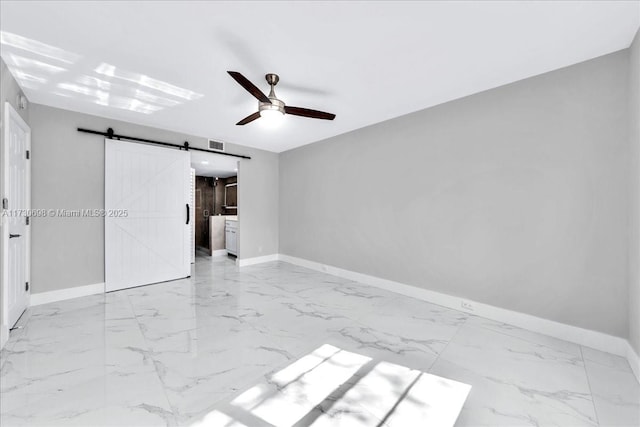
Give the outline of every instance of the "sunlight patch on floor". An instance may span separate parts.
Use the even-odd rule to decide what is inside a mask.
[[[215,410],[206,415],[203,419],[191,425],[193,427],[247,427],[246,425],[237,421],[225,414],[219,411]]]
[[[392,363],[376,360],[326,344],[272,375],[265,382],[249,388],[230,402],[229,414],[241,411],[242,416],[279,427],[310,425],[318,427],[333,427],[341,425],[353,427],[363,426],[403,426],[422,425],[453,426],[469,393],[471,386]],[[240,427],[245,425],[219,410],[214,410],[193,427],[211,426]]]
[[[361,355],[344,351],[329,345],[324,345],[312,353],[300,359],[274,375],[269,382],[255,386],[236,398],[231,403],[276,426],[291,426],[312,410],[337,388],[353,376],[355,372],[371,359]]]

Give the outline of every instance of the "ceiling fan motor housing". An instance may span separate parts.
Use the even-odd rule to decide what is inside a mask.
[[[279,77],[277,74],[273,73],[270,73],[265,75],[265,78],[269,85],[274,86],[279,82]]]

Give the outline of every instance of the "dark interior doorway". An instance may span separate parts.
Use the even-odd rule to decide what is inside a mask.
[[[196,176],[195,189],[195,241],[196,251],[205,251],[211,254],[211,242],[209,217],[215,215],[237,215],[237,176],[224,178]]]

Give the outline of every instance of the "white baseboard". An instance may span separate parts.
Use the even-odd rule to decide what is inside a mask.
[[[530,315],[505,309],[474,301],[384,279],[331,266],[279,253],[278,259],[285,262],[358,282],[460,311],[508,324],[553,337],[624,357],[628,360],[636,377],[640,383],[640,361],[628,341],[622,338]],[[471,305],[474,309],[470,310],[461,306],[463,302]]]
[[[628,342],[627,354],[626,356],[630,366],[635,375],[640,383],[640,358],[638,354],[634,350],[630,343]]]
[[[94,284],[81,286],[40,293],[31,294],[30,299],[30,305],[34,306],[70,299],[91,295],[105,293],[105,284],[103,283]]]
[[[243,259],[238,259],[237,262],[238,267],[242,267],[259,264],[269,262],[275,261],[279,260],[279,254],[273,254],[269,255],[258,257]]]
[[[0,324],[0,350],[4,347],[7,342],[9,338],[9,330],[8,326],[4,324]]]
[[[218,250],[213,250],[211,254],[211,257],[216,257],[227,256],[227,250],[225,249],[222,249]]]

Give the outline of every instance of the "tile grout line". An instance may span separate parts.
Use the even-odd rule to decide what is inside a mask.
[[[589,375],[587,367],[587,365],[583,352],[582,345],[579,345],[580,353],[583,362],[583,366],[591,398],[595,416],[596,417],[596,421],[599,426],[601,425],[599,419],[598,412],[595,404],[595,400],[592,388],[590,382]]]
[[[435,359],[428,369],[427,372],[431,373],[432,369],[449,346],[451,342],[455,339],[462,329],[466,324],[469,318],[470,317],[466,317],[464,321],[459,327],[454,334],[448,341],[444,348],[438,353]]]
[[[570,355],[571,353],[550,344],[543,344],[527,338],[520,336],[510,334],[504,331],[495,329],[482,325],[475,326],[487,331],[495,333],[514,339],[522,341],[531,345],[543,347]],[[547,335],[543,334],[527,329],[514,326],[514,328],[517,328],[527,332],[537,334],[543,337],[549,338],[573,345],[574,345],[580,349],[581,345],[573,342],[564,340]],[[508,324],[483,317],[482,316],[472,315],[478,318],[491,321],[496,323],[508,325]]]
[[[175,410],[173,405],[167,394],[164,382],[161,377],[159,372],[156,366],[155,360],[152,355],[150,355],[151,363],[153,363],[153,369],[159,381],[162,388],[162,392],[168,404],[168,406],[174,418],[176,425],[178,425],[178,415]],[[132,302],[129,295],[125,294],[131,308],[134,318],[142,336],[144,340],[147,351],[151,354],[152,350],[148,343],[147,338],[140,323]]]
[[[11,335],[12,331],[21,335],[26,335],[26,329],[32,317],[33,306],[28,306],[16,322],[13,328],[8,330],[8,336],[7,341],[2,349],[0,349],[0,370],[4,367],[5,363],[11,354],[13,354],[13,349],[17,344],[20,337],[16,337],[11,343]],[[18,326],[18,325],[24,316],[24,323]],[[9,346],[10,341],[11,345]]]

